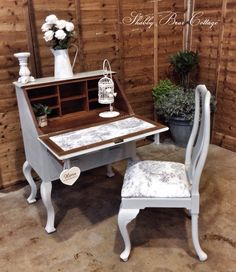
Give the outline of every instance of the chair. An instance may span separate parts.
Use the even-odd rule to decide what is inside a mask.
[[[199,203],[200,199],[199,192],[199,184],[202,171],[204,166],[208,151],[210,135],[210,94],[205,85],[198,85],[195,90],[195,111],[193,127],[186,150],[185,159],[185,164],[173,162],[157,161],[146,160],[137,163],[127,169],[124,177],[124,181],[121,194],[122,199],[118,216],[118,225],[125,244],[125,248],[120,257],[123,261],[127,261],[131,250],[131,245],[128,231],[127,230],[127,224],[135,218],[138,214],[140,209],[151,207],[186,208],[191,213],[192,233],[193,246],[201,262],[207,260],[207,254],[200,248],[198,233],[198,225]]]

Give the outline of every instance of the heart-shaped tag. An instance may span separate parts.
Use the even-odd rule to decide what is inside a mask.
[[[61,182],[67,185],[71,185],[70,186],[74,184],[79,177],[81,172],[80,169],[81,168],[75,167],[71,167],[73,168],[63,170],[60,175],[60,178]]]

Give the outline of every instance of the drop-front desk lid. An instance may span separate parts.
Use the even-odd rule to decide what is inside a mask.
[[[160,124],[135,115],[131,115],[118,119],[94,125],[87,127],[71,129],[70,130],[46,134],[39,137],[40,142],[60,160],[68,159],[77,156],[100,150],[106,148],[124,143],[141,139],[151,135],[169,130],[166,126]]]

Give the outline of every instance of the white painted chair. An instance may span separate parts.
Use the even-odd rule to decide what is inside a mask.
[[[128,168],[125,174],[123,187],[121,194],[122,198],[118,218],[118,225],[125,244],[125,248],[120,257],[123,261],[127,261],[131,250],[131,245],[128,231],[127,230],[127,224],[137,216],[140,210],[149,207],[185,208],[189,210],[191,214],[192,224],[192,234],[193,244],[200,261],[205,261],[208,255],[200,248],[198,233],[198,225],[199,203],[200,199],[199,192],[199,184],[202,171],[204,166],[208,151],[210,135],[210,94],[205,85],[198,85],[195,91],[195,114],[193,127],[186,151],[185,164],[173,162],[157,161],[141,161]]]

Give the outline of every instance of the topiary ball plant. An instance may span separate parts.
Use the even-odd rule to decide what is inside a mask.
[[[184,51],[180,51],[176,53],[176,54],[172,56],[170,62],[176,76],[177,75],[178,76],[180,80],[179,84],[184,88],[184,91],[188,90],[190,86],[189,76],[190,72],[194,70],[197,66],[199,62],[199,60],[198,53],[196,52],[186,50]]]

